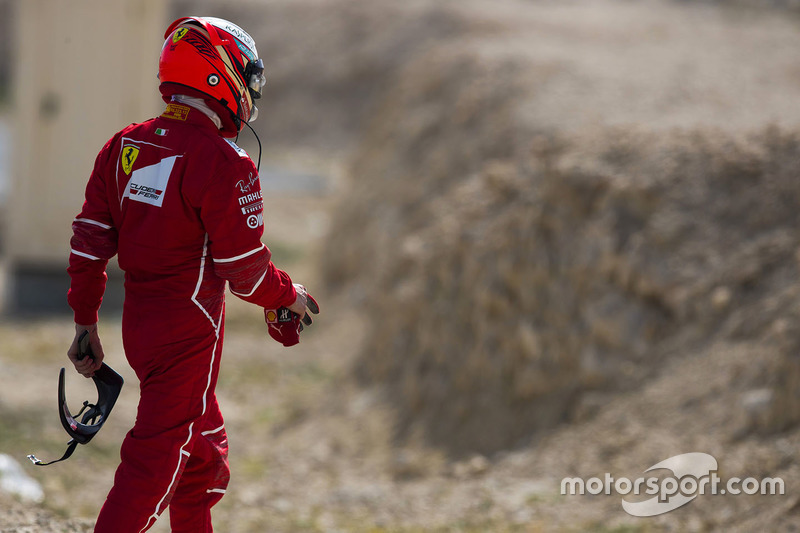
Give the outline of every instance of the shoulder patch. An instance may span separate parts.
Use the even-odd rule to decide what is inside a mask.
[[[239,155],[241,157],[245,158],[249,158],[249,156],[245,150],[240,147],[234,142],[229,139],[225,138],[224,139]]]

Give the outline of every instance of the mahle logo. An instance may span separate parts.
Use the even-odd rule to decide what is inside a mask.
[[[579,478],[563,478],[561,484],[561,495],[607,494],[636,495],[646,495],[654,497],[641,501],[632,501],[623,497],[621,504],[624,510],[632,516],[643,517],[657,516],[677,509],[696,499],[698,495],[736,495],[743,494],[781,495],[785,494],[785,485],[783,479],[767,477],[760,480],[751,477],[743,478],[733,477],[723,483],[717,474],[718,466],[717,460],[709,454],[698,452],[693,452],[674,456],[653,465],[643,473],[668,470],[672,475],[657,477],[639,477],[633,480],[623,477],[615,479],[611,474],[605,473],[603,478],[593,477],[586,480]]]

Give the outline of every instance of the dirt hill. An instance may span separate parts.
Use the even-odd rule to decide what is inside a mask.
[[[757,355],[770,370],[744,370],[743,386],[768,387],[781,375],[791,383],[776,384],[767,427],[783,430],[798,421],[792,339],[778,350],[766,342],[776,334],[791,337],[796,274],[797,136],[792,128],[767,127],[773,109],[759,98],[757,110],[742,99],[736,118],[724,113],[742,87],[724,88],[725,80],[709,76],[710,69],[733,70],[744,83],[757,77],[757,69],[778,69],[784,60],[772,53],[760,64],[727,65],[737,28],[767,39],[766,28],[719,10],[693,7],[657,14],[607,1],[602,8],[636,21],[634,35],[609,27],[600,7],[582,8],[570,25],[565,19],[571,8],[507,3],[519,9],[513,21],[474,2],[472,9],[493,37],[445,44],[407,64],[375,111],[351,169],[353,188],[338,212],[323,271],[330,286],[346,285],[360,297],[375,320],[357,368],[363,382],[386,388],[399,413],[398,437],[422,433],[428,441],[456,453],[491,453],[523,444],[538,432],[597,409],[597,394],[640,387],[673,355],[690,352],[720,340],[763,340]],[[574,57],[576,65],[551,61],[546,83],[536,78],[548,49],[541,53],[548,22],[576,32],[571,41],[600,42],[607,47],[587,54],[608,60],[617,51],[645,64],[640,48],[652,47],[650,58],[665,58],[650,85],[631,66],[609,63],[607,71],[620,70],[616,90],[634,95],[612,108],[600,107],[608,81],[588,79],[588,58]],[[562,114],[563,130],[554,125],[547,86],[586,76],[585,98],[596,106],[594,120],[575,112]],[[683,31],[664,22],[682,16],[689,26],[705,24],[706,33],[670,49],[665,36]],[[761,94],[776,103],[797,94],[799,88],[786,83]],[[574,102],[562,94],[558,105],[587,109],[587,101]],[[676,114],[703,108],[703,115],[686,114],[675,127]],[[760,18],[758,24],[783,24],[778,19]],[[799,117],[789,112],[781,121],[789,125]],[[497,48],[498,39],[517,48]],[[537,34],[522,39],[521,28]]]

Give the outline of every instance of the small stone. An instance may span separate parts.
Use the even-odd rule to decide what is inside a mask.
[[[722,286],[714,289],[711,296],[711,301],[712,305],[716,310],[720,311],[726,308],[730,304],[733,295],[731,290],[727,287]]]
[[[752,415],[761,415],[768,411],[772,404],[774,398],[774,394],[772,390],[768,388],[749,390],[742,394],[741,401],[742,406]]]

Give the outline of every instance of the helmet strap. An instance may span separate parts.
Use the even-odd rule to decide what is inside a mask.
[[[76,448],[79,442],[73,439],[68,442],[68,446],[64,454],[59,459],[48,462],[43,462],[34,455],[32,454],[28,455],[27,458],[32,461],[33,464],[37,466],[46,466],[54,464],[63,461],[67,459],[72,455]]]

